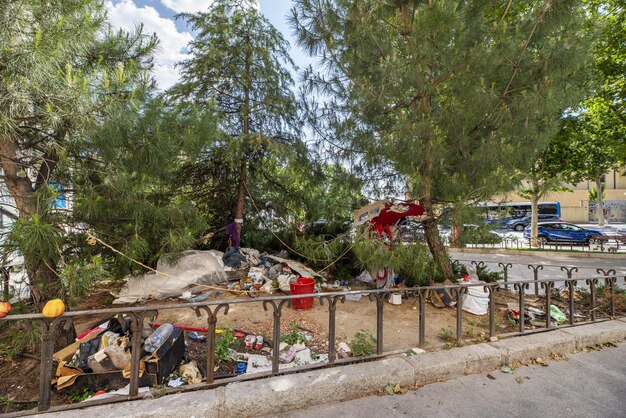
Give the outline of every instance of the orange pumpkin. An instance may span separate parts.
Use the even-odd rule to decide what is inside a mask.
[[[7,302],[0,302],[0,318],[2,318],[4,317],[11,312],[12,307],[11,303]]]
[[[54,318],[62,315],[65,311],[65,305],[61,299],[54,299],[47,302],[42,311],[43,316],[50,318]]]

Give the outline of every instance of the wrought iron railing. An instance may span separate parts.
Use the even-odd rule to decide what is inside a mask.
[[[496,283],[467,283],[391,289],[358,290],[301,295],[277,296],[242,299],[127,307],[121,307],[67,312],[52,320],[39,314],[9,315],[0,319],[0,323],[23,321],[35,322],[41,326],[41,343],[38,411],[69,409],[84,406],[68,405],[51,407],[51,394],[53,371],[53,355],[55,340],[61,327],[70,327],[75,318],[111,316],[118,314],[124,315],[131,320],[131,350],[130,391],[125,400],[138,398],[143,323],[145,319],[155,320],[159,312],[176,309],[192,309],[197,315],[206,317],[208,328],[206,378],[202,384],[183,386],[175,390],[196,390],[202,387],[208,388],[232,382],[343,364],[369,360],[391,354],[384,351],[384,324],[385,300],[392,293],[402,293],[406,299],[414,298],[417,305],[417,329],[419,347],[424,347],[426,343],[426,327],[427,319],[426,302],[431,291],[447,289],[456,300],[456,339],[461,340],[463,333],[462,311],[463,305],[462,295],[466,294],[469,288],[476,287],[483,289],[489,296],[489,337],[503,337],[538,331],[527,328],[524,316],[525,303],[530,285],[534,285],[536,294],[541,288],[545,302],[546,321],[543,330],[547,330],[603,320],[624,314],[616,311],[615,301],[617,277],[614,270],[605,271],[598,268],[599,276],[572,278],[573,268],[562,266],[567,278],[539,279],[537,275],[540,268],[533,266],[533,280]],[[272,368],[271,372],[244,375],[220,379],[214,376],[217,319],[222,315],[226,315],[232,305],[261,303],[265,311],[271,311],[273,316],[272,349]],[[281,370],[279,358],[280,330],[283,307],[291,305],[292,299],[316,298],[321,305],[328,305],[328,362],[296,367]],[[376,303],[376,343],[375,354],[365,357],[335,358],[336,313],[338,306],[346,300],[346,295],[368,295],[369,300]],[[501,284],[505,287],[512,286],[517,296],[520,313],[518,331],[499,335],[496,333],[495,304],[495,293],[501,290]],[[551,294],[556,282],[564,282],[569,290],[568,309],[568,324],[556,326],[550,319]],[[576,321],[575,290],[579,281],[588,284],[591,300],[589,320]],[[609,317],[599,317],[596,311],[596,290],[601,279],[610,291]],[[505,278],[512,263],[499,263]],[[89,402],[95,404],[119,401],[117,399]],[[471,262],[477,266],[484,262]]]
[[[492,243],[466,243],[465,248],[476,248],[487,249],[491,248],[498,249],[521,250],[538,250],[565,251],[581,251],[598,253],[615,252],[624,252],[626,249],[626,238],[624,235],[616,236],[606,235],[599,239],[595,239],[589,242],[560,241],[538,242],[535,247],[531,247],[529,239],[512,236],[502,236],[500,242]],[[451,237],[447,235],[442,235],[441,239],[444,245],[449,247],[451,244]]]

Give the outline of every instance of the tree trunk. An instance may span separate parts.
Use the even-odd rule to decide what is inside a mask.
[[[538,247],[538,207],[539,195],[533,194],[531,201],[531,230],[530,247]]]
[[[242,162],[240,168],[235,214],[236,226],[239,239],[241,239],[241,234],[244,216],[245,207],[246,185],[248,170],[248,165],[246,157],[246,152],[242,150]],[[244,103],[242,119],[243,130],[241,139],[246,145],[249,140],[250,128],[250,104],[251,82],[250,70],[251,64],[251,56],[249,48],[246,48],[245,55],[245,66],[244,71],[246,84],[244,88]]]
[[[240,170],[240,174],[238,184],[237,199],[235,209],[235,216],[237,232],[240,239],[241,239],[242,221],[244,217],[245,202],[246,192],[247,168],[247,162],[244,160],[242,163]]]
[[[438,229],[436,219],[430,218],[423,222],[424,226],[426,240],[434,260],[446,280],[447,279],[454,281],[454,273],[445,248],[441,240]]]
[[[603,209],[602,185],[601,180],[601,176],[596,179],[596,197],[598,217],[598,224],[599,226],[603,226],[605,225],[605,221]]]
[[[453,219],[451,228],[451,232],[450,236],[451,240],[451,247],[457,248],[460,247],[459,239],[461,234],[464,230],[464,226],[458,222],[459,221]]]
[[[32,183],[27,175],[21,173],[20,156],[20,151],[18,146],[10,137],[2,137],[0,140],[0,164],[3,171],[5,183],[17,207],[20,219],[27,219],[35,213],[37,208],[32,197],[34,190]]]
[[[431,216],[423,222],[426,240],[434,260],[444,278],[449,280],[454,281],[454,273],[445,248],[441,240],[437,226],[437,222],[433,216],[433,207],[431,197],[431,193],[433,170],[433,134],[430,132],[423,136],[425,150],[423,159],[419,167],[420,179],[420,196],[419,201],[420,205],[424,207],[426,214]],[[419,98],[419,107],[424,114],[430,114],[431,110],[429,97],[423,93]]]

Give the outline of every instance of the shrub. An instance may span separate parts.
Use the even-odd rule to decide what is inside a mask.
[[[356,333],[353,340],[349,342],[348,346],[349,346],[351,350],[354,357],[358,357],[372,355],[374,351],[374,347],[376,343],[376,339],[366,330],[361,330]]]

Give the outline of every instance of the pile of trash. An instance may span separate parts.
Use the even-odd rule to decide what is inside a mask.
[[[523,312],[525,324],[526,323],[536,327],[546,327],[547,316],[546,312],[538,308],[529,305]],[[549,312],[550,320],[550,325],[554,326],[558,324],[562,324],[566,322],[568,318],[565,313],[561,311],[558,306],[551,304]],[[507,308],[508,314],[510,318],[519,323],[522,314],[518,303],[508,303]],[[581,319],[585,316],[579,315],[575,315],[576,319]]]
[[[114,304],[134,303],[151,299],[161,300],[174,297],[182,298],[192,302],[198,302],[208,299],[211,295],[210,290],[215,290],[215,286],[227,284],[227,289],[245,291],[263,291],[271,294],[277,288],[288,293],[290,289],[289,283],[297,277],[321,278],[321,276],[301,263],[287,258],[287,253],[283,252],[276,256],[261,253],[256,249],[242,248],[224,253],[215,250],[205,251],[190,250],[177,254],[168,254],[161,257],[156,265],[158,273],[152,272],[128,278],[121,290],[115,294]]]
[[[123,387],[130,375],[132,349],[131,344],[133,336],[130,327],[130,319],[121,315],[94,326],[78,337],[74,343],[54,353],[54,359],[58,364],[55,381],[58,390],[74,385],[89,388],[105,384],[110,390]],[[140,383],[150,386],[156,384],[172,371],[184,355],[185,347],[182,329],[176,329],[170,324],[164,324],[154,330],[146,323],[142,331],[142,342],[140,357]]]

